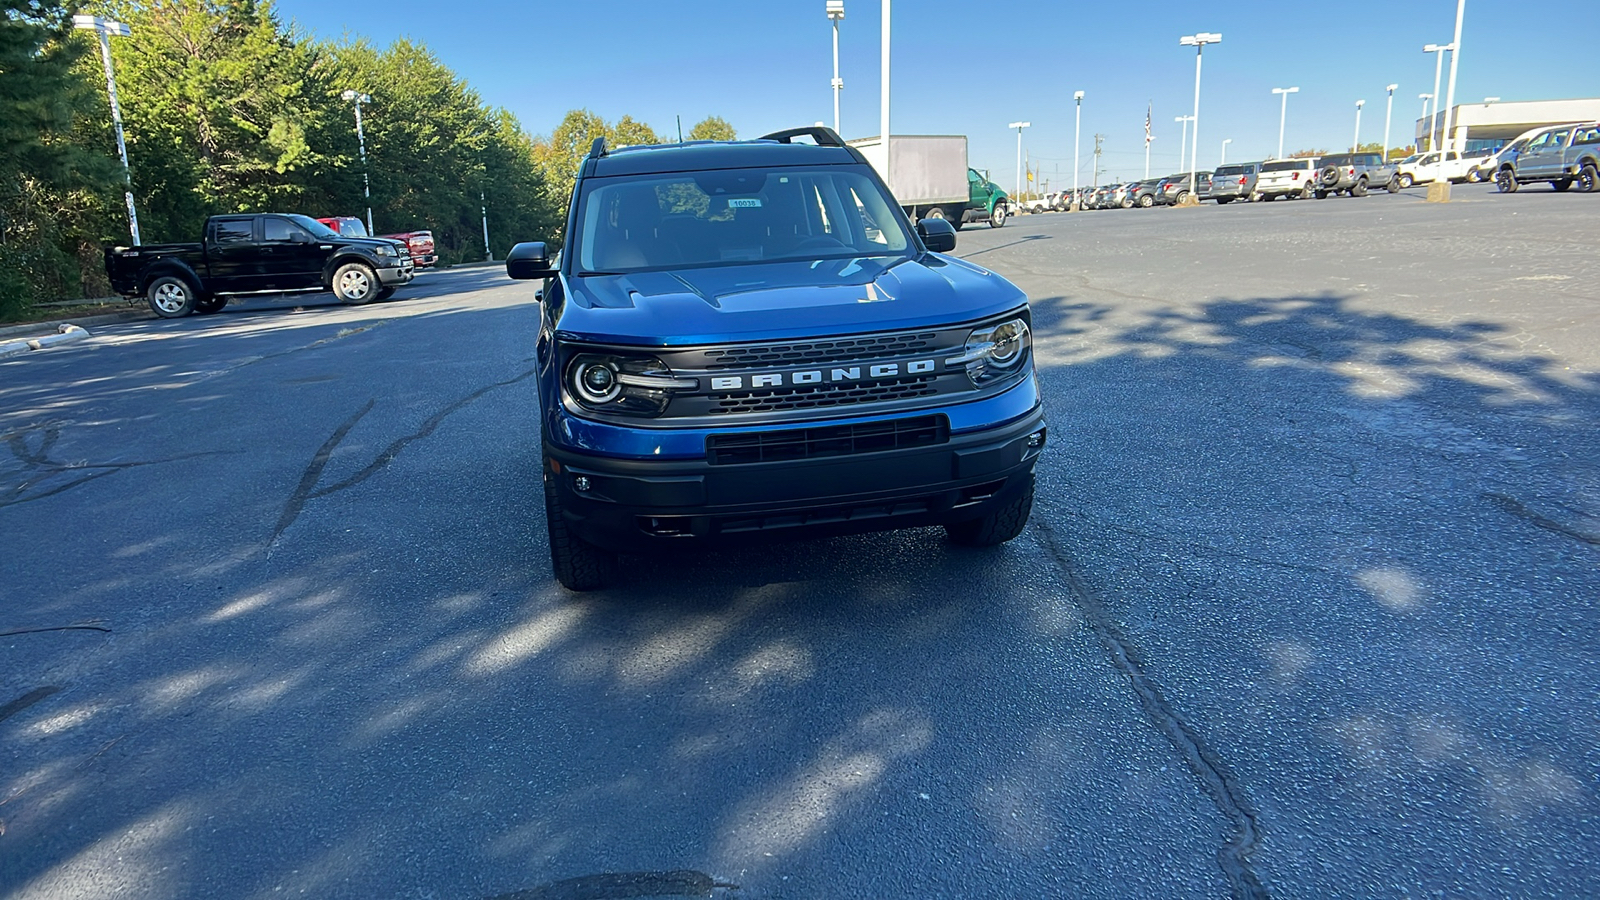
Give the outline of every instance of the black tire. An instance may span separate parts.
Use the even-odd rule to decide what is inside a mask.
[[[1368,193],[1368,184],[1366,179],[1362,178],[1350,189],[1349,194],[1353,197],[1365,197]]]
[[[1248,198],[1248,202],[1256,203],[1259,202],[1263,202],[1268,199],[1266,195],[1259,191],[1253,191]]]
[[[1567,179],[1552,180],[1550,183],[1553,189],[1557,192],[1567,192],[1572,186],[1573,182],[1571,178]]]
[[[1120,208],[1125,209],[1133,208],[1134,204],[1132,199],[1125,197],[1119,204]]]
[[[946,524],[945,529],[950,540],[959,545],[977,547],[995,546],[1013,539],[1022,533],[1029,518],[1034,491],[1034,478],[1030,472],[1025,488],[1019,491],[1014,498],[985,516],[975,519]]]
[[[1495,183],[1498,191],[1502,193],[1513,193],[1517,191],[1520,186],[1515,178],[1514,173],[1510,168],[1504,168],[1497,171],[1495,175]]]
[[[381,302],[389,299],[397,292],[397,286],[381,286],[373,298],[376,302]]]
[[[1395,177],[1400,189],[1410,188],[1414,183],[1413,177],[1408,173],[1400,173]]]
[[[341,265],[335,272],[332,279],[332,291],[340,301],[348,304],[357,305],[368,303],[375,299],[381,286],[373,269],[364,263],[352,262]]]
[[[152,311],[162,318],[180,318],[191,314],[195,309],[197,301],[197,292],[189,282],[182,278],[174,276],[163,276],[155,279],[148,284],[145,292],[147,301]]]
[[[1309,185],[1304,185],[1298,195],[1298,199],[1310,199],[1313,195],[1313,188]]]
[[[1317,179],[1317,183],[1320,187],[1327,188],[1331,188],[1339,182],[1340,178],[1340,172],[1338,167],[1330,165],[1323,168],[1318,174]]]
[[[1149,194],[1145,194],[1140,196],[1137,204],[1142,208],[1152,208],[1155,204],[1155,200],[1153,195]]]
[[[963,229],[965,211],[963,207],[950,207],[944,210],[946,219],[957,232]]]
[[[1005,203],[996,202],[992,208],[989,217],[989,223],[992,228],[999,228],[1004,226],[1007,218],[1007,213]]]
[[[547,529],[553,573],[560,584],[570,591],[583,592],[600,589],[610,582],[616,567],[616,555],[588,543],[571,533],[563,514],[559,491],[553,483],[554,476],[546,472],[544,478],[544,487]]]
[[[1397,193],[1401,190],[1401,185],[1400,187],[1398,176],[1393,176],[1385,186],[1387,191],[1392,194]]]
[[[1593,193],[1600,190],[1600,172],[1593,163],[1585,162],[1580,169],[1577,178],[1578,189],[1585,193]]]
[[[1319,189],[1312,192],[1316,199],[1320,200],[1327,199],[1329,191]]]
[[[945,212],[941,207],[934,206],[927,209],[921,216],[922,219],[935,219],[948,220]]]
[[[1219,197],[1215,198],[1218,205],[1224,205],[1231,202],[1235,198],[1231,197]]]
[[[1482,183],[1485,179],[1481,171],[1481,170],[1475,168],[1468,171],[1467,182],[1475,184]]]
[[[227,297],[211,296],[196,302],[194,310],[196,314],[212,314],[220,311],[226,306],[228,301]]]

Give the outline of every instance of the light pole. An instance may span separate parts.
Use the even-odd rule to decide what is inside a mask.
[[[364,196],[366,200],[366,223],[369,236],[375,236],[370,203],[370,186],[367,163],[364,145],[364,134],[361,110],[362,103],[371,103],[370,95],[347,89],[340,94],[342,99],[354,103],[356,127],[358,138],[358,143],[363,170]]]
[[[1392,117],[1392,111],[1394,91],[1398,88],[1398,84],[1390,84],[1385,87],[1388,95],[1386,114],[1382,162],[1386,164],[1388,160],[1389,143],[1391,134],[1390,129],[1390,125]]]
[[[1202,33],[1180,37],[1180,46],[1196,46],[1196,74],[1194,98],[1194,139],[1190,149],[1189,178],[1189,194],[1187,200],[1190,205],[1198,205],[1199,201],[1197,193],[1197,172],[1198,119],[1200,99],[1201,67],[1204,45],[1211,43],[1220,43],[1223,36],[1219,33]]]
[[[1280,118],[1280,130],[1277,154],[1275,158],[1279,159],[1283,158],[1284,150],[1284,134],[1286,118],[1287,95],[1300,91],[1299,86],[1284,88],[1273,88],[1272,93],[1282,95]]]
[[[1361,114],[1365,101],[1364,99],[1356,101],[1355,129],[1351,153],[1359,152],[1359,135]]]
[[[480,199],[483,231],[486,253],[486,262],[493,262],[492,250],[490,246],[486,204],[484,192],[480,190]]]
[[[1445,129],[1443,137],[1446,147],[1454,145],[1455,139],[1453,134],[1455,114],[1454,101],[1462,36],[1465,0],[1459,0],[1453,40],[1449,46],[1451,51],[1451,67],[1446,97],[1445,116]],[[1445,193],[1448,197],[1448,188]]]
[[[119,156],[124,169],[125,185],[125,200],[129,221],[131,239],[134,246],[141,244],[134,199],[131,189],[131,170],[129,166],[118,97],[115,84],[109,37],[113,35],[131,37],[131,29],[125,23],[90,15],[74,15],[74,29],[94,31],[98,34]]]
[[[1440,45],[1436,44],[1426,44],[1422,52],[1436,54],[1436,72],[1434,90],[1430,97],[1433,101],[1433,112],[1429,124],[1430,151],[1439,149],[1436,135],[1439,112],[1438,102],[1440,95],[1440,84],[1442,72],[1443,53],[1455,49],[1453,44]]]
[[[1231,139],[1226,139],[1222,142],[1221,153],[1219,160],[1219,167],[1225,165],[1227,146],[1234,140],[1230,138]]]
[[[1430,93],[1420,93],[1418,98],[1422,100],[1422,119],[1427,120],[1429,116],[1429,104],[1435,95]],[[1420,152],[1421,142],[1419,138],[1417,144]],[[1431,131],[1431,119],[1429,125],[1430,133]]]
[[[1022,191],[1022,130],[1027,127],[1031,127],[1031,122],[1012,122],[1006,127],[1017,129],[1017,146],[1016,193],[1014,200],[1020,203]]]
[[[891,0],[881,0],[881,86],[880,109],[880,132],[883,149],[884,168],[881,174],[886,184],[893,184],[891,177],[892,155],[890,145],[890,45],[891,23]]]
[[[1148,181],[1149,177],[1150,157],[1151,144],[1156,138],[1152,135],[1147,135],[1145,142],[1145,156],[1144,179]]]
[[[1183,123],[1183,130],[1180,142],[1180,168],[1183,164],[1184,156],[1188,143],[1188,123],[1194,120],[1192,116],[1179,116],[1174,118],[1175,122]]]
[[[1081,206],[1079,195],[1079,180],[1080,164],[1079,160],[1081,140],[1081,104],[1085,94],[1082,90],[1074,91],[1075,111],[1074,173],[1073,188],[1073,199],[1069,207],[1069,211],[1081,211]]]
[[[840,126],[840,92],[844,84],[839,75],[839,23],[845,17],[844,0],[826,0],[826,14],[832,25],[833,67],[833,76],[831,84],[833,95],[834,131],[839,134]]]

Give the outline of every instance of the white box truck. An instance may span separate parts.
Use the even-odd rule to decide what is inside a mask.
[[[893,135],[889,142],[889,176],[885,181],[898,202],[914,221],[923,218],[945,218],[958,228],[965,222],[986,220],[994,227],[1003,226],[1008,210],[1008,198],[1002,190],[968,165],[967,137],[958,135]],[[883,174],[885,146],[878,136],[847,141]]]

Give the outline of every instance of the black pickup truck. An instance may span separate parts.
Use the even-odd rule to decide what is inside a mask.
[[[170,318],[221,310],[230,296],[258,293],[333,292],[340,301],[353,304],[385,299],[414,278],[414,265],[405,244],[391,239],[346,237],[305,215],[265,213],[215,216],[207,220],[202,242],[115,247],[106,250],[105,265],[113,289],[126,297],[145,297],[154,313]]]

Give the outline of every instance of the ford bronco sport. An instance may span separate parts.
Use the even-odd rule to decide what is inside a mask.
[[[536,350],[546,520],[554,575],[565,588],[582,591],[604,586],[620,553],[775,537],[942,525],[956,544],[995,545],[1019,535],[1031,510],[1034,465],[1047,434],[1032,359],[1029,302],[1020,290],[990,270],[947,256],[957,237],[949,222],[927,218],[913,227],[864,157],[825,127],[775,133],[758,140],[637,147],[611,151],[598,139],[578,171],[559,262],[542,243],[519,243],[506,258],[510,278],[544,279]]]

